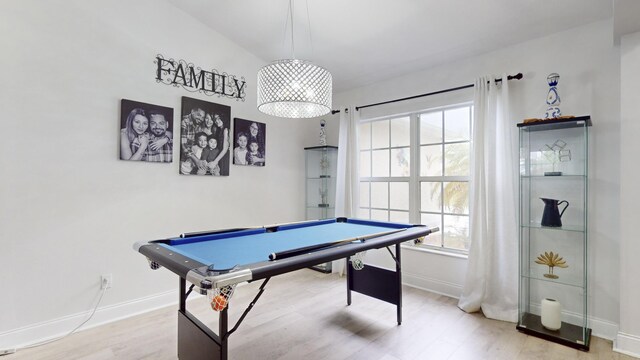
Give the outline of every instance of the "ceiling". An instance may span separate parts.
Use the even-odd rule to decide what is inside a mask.
[[[600,20],[612,18],[612,0],[332,0],[293,0],[295,58],[311,61],[328,69],[333,74],[334,92],[339,92],[421,70],[455,60],[487,52],[524,41]],[[168,0],[174,5],[266,62],[291,57],[291,28],[288,19],[288,0]]]

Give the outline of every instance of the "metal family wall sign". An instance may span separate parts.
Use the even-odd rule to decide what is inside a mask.
[[[226,72],[219,72],[215,69],[205,70],[183,60],[166,59],[159,53],[154,62],[157,65],[156,70],[156,81],[163,84],[172,85],[176,87],[181,86],[186,90],[192,92],[200,92],[210,96],[216,95],[219,97],[223,96],[245,101],[245,94],[246,82],[244,77],[239,78],[234,75],[227,74]]]

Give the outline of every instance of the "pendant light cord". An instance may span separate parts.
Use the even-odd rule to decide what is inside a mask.
[[[290,9],[291,4],[290,1],[284,18],[285,22],[282,34],[282,42],[281,47],[283,55],[291,51],[289,50],[291,49],[287,50],[287,45],[286,47],[287,37],[287,29],[289,24],[291,8]]]
[[[313,59],[314,57],[314,51],[313,47],[311,26],[309,13],[308,0],[306,0],[306,7],[308,26],[309,42],[311,50],[311,56],[309,60]]]
[[[294,29],[293,14],[294,10],[293,5],[293,1],[289,0],[289,7],[291,26],[291,46],[292,58],[295,59],[295,53],[294,34]]]
[[[286,41],[286,31],[289,21],[291,25],[291,30],[290,37],[291,45],[290,50],[292,59],[296,59],[295,50],[294,22],[293,13],[294,15],[294,4],[293,0],[289,0],[288,15],[285,21],[283,43],[283,50],[284,48],[284,44]],[[311,58],[313,58],[314,51],[311,30],[311,25],[309,11],[308,0],[305,1],[306,7],[306,13],[308,25],[308,30],[309,42],[311,53]]]

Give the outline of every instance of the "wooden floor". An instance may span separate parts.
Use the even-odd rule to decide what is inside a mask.
[[[628,356],[612,352],[612,342],[595,337],[591,339],[591,351],[587,353],[519,333],[514,324],[486,319],[481,314],[467,314],[457,308],[457,300],[408,287],[404,287],[404,322],[397,327],[395,306],[354,293],[352,305],[346,306],[346,279],[309,270],[304,270],[271,279],[262,297],[237,331],[230,338],[230,359],[282,359],[299,360],[329,359],[378,360],[424,359],[634,359]],[[131,359],[176,359],[176,307],[169,307],[78,333],[60,341],[37,348],[21,350],[14,354],[6,356],[1,360],[44,359],[84,360]],[[238,287],[231,303],[230,328],[255,294],[259,283]],[[217,329],[216,317],[202,297],[195,295],[201,298],[189,302],[187,306],[203,321]]]

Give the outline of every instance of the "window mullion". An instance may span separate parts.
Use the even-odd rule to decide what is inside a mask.
[[[391,148],[392,140],[391,142],[392,134],[392,126],[393,119],[390,119],[387,121],[388,125],[388,143],[386,151],[387,151],[388,165],[388,172],[387,177],[391,177],[392,160],[391,157]],[[387,206],[386,213],[387,217],[385,220],[390,221],[391,194],[391,189],[390,182],[388,181],[386,182],[387,190]]]
[[[373,174],[373,146],[374,148],[373,141],[373,125],[371,122],[369,129],[369,152],[370,154],[369,159],[369,163],[370,175],[372,178]],[[369,179],[368,183],[369,189],[368,218],[371,219],[372,215],[372,197],[373,199],[372,192],[373,188],[371,179]]]
[[[366,211],[367,211],[366,217],[371,220],[372,196],[372,191],[371,178],[373,174],[373,160],[372,162],[373,154],[373,134],[372,136],[373,131],[373,127],[370,122],[367,135],[368,139],[369,146],[367,150],[369,153],[368,163],[369,171],[369,177],[366,182],[368,189],[368,199]]]
[[[410,156],[411,160],[409,186],[409,218],[411,222],[417,224],[421,223],[420,208],[420,199],[421,199],[419,179],[420,163],[420,139],[419,118],[418,114],[415,113],[410,115]]]
[[[440,222],[441,226],[440,247],[444,248],[445,234],[445,225],[444,218],[445,210],[444,206],[445,200],[444,183],[444,179],[446,175],[445,170],[446,159],[445,158],[445,140],[446,142],[445,133],[446,133],[445,128],[446,124],[445,119],[445,111],[441,111],[441,125],[442,123],[441,132],[441,137],[442,141],[441,148],[442,159],[441,166],[441,178],[439,183],[440,187],[440,207],[441,205]]]

